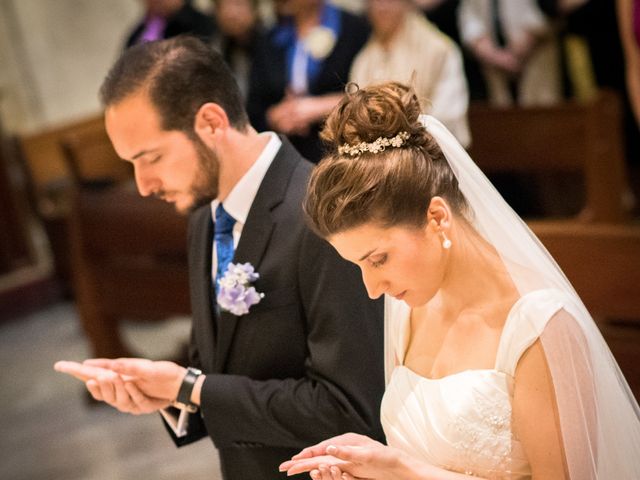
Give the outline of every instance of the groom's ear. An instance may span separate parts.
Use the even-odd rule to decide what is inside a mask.
[[[435,224],[434,226],[440,230],[446,230],[450,227],[452,214],[449,205],[442,197],[434,196],[431,200],[427,209],[427,225]]]
[[[210,102],[202,105],[198,110],[194,119],[194,125],[193,127],[195,132],[205,144],[212,149],[216,142],[216,137],[220,135],[221,131],[229,127],[229,121],[225,111],[222,107],[215,103]]]

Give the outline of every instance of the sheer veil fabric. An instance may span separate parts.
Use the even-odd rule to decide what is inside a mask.
[[[595,323],[568,280],[549,253],[522,220],[508,205],[450,132],[434,117],[423,115],[419,119],[439,145],[458,180],[460,188],[472,210],[468,216],[475,229],[497,250],[521,296],[541,289],[555,289],[561,291],[567,299],[562,309],[549,320],[540,337],[553,382],[568,473],[571,480],[602,479],[640,479],[640,409],[626,381]],[[394,335],[387,320],[385,337],[387,383],[396,364],[392,340]]]

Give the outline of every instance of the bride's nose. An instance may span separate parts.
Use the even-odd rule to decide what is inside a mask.
[[[386,292],[385,291],[388,286],[388,282],[387,282],[375,273],[370,271],[370,269],[362,268],[362,276],[368,295],[372,299],[376,299]]]

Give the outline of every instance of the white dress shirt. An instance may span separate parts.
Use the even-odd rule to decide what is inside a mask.
[[[232,189],[226,199],[222,202],[224,208],[236,221],[233,228],[233,233],[234,251],[238,244],[252,204],[265,175],[282,144],[280,138],[273,132],[265,132],[260,134],[270,136],[269,141],[255,162],[236,184]],[[215,242],[212,242],[212,282],[215,278],[217,265],[217,256]],[[215,224],[215,213],[220,201],[216,199],[211,202],[211,212],[212,218]]]

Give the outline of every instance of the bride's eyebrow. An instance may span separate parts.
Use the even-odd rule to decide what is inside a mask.
[[[361,257],[358,261],[362,261],[364,260],[373,253],[374,253],[377,248],[377,247],[371,250]]]

